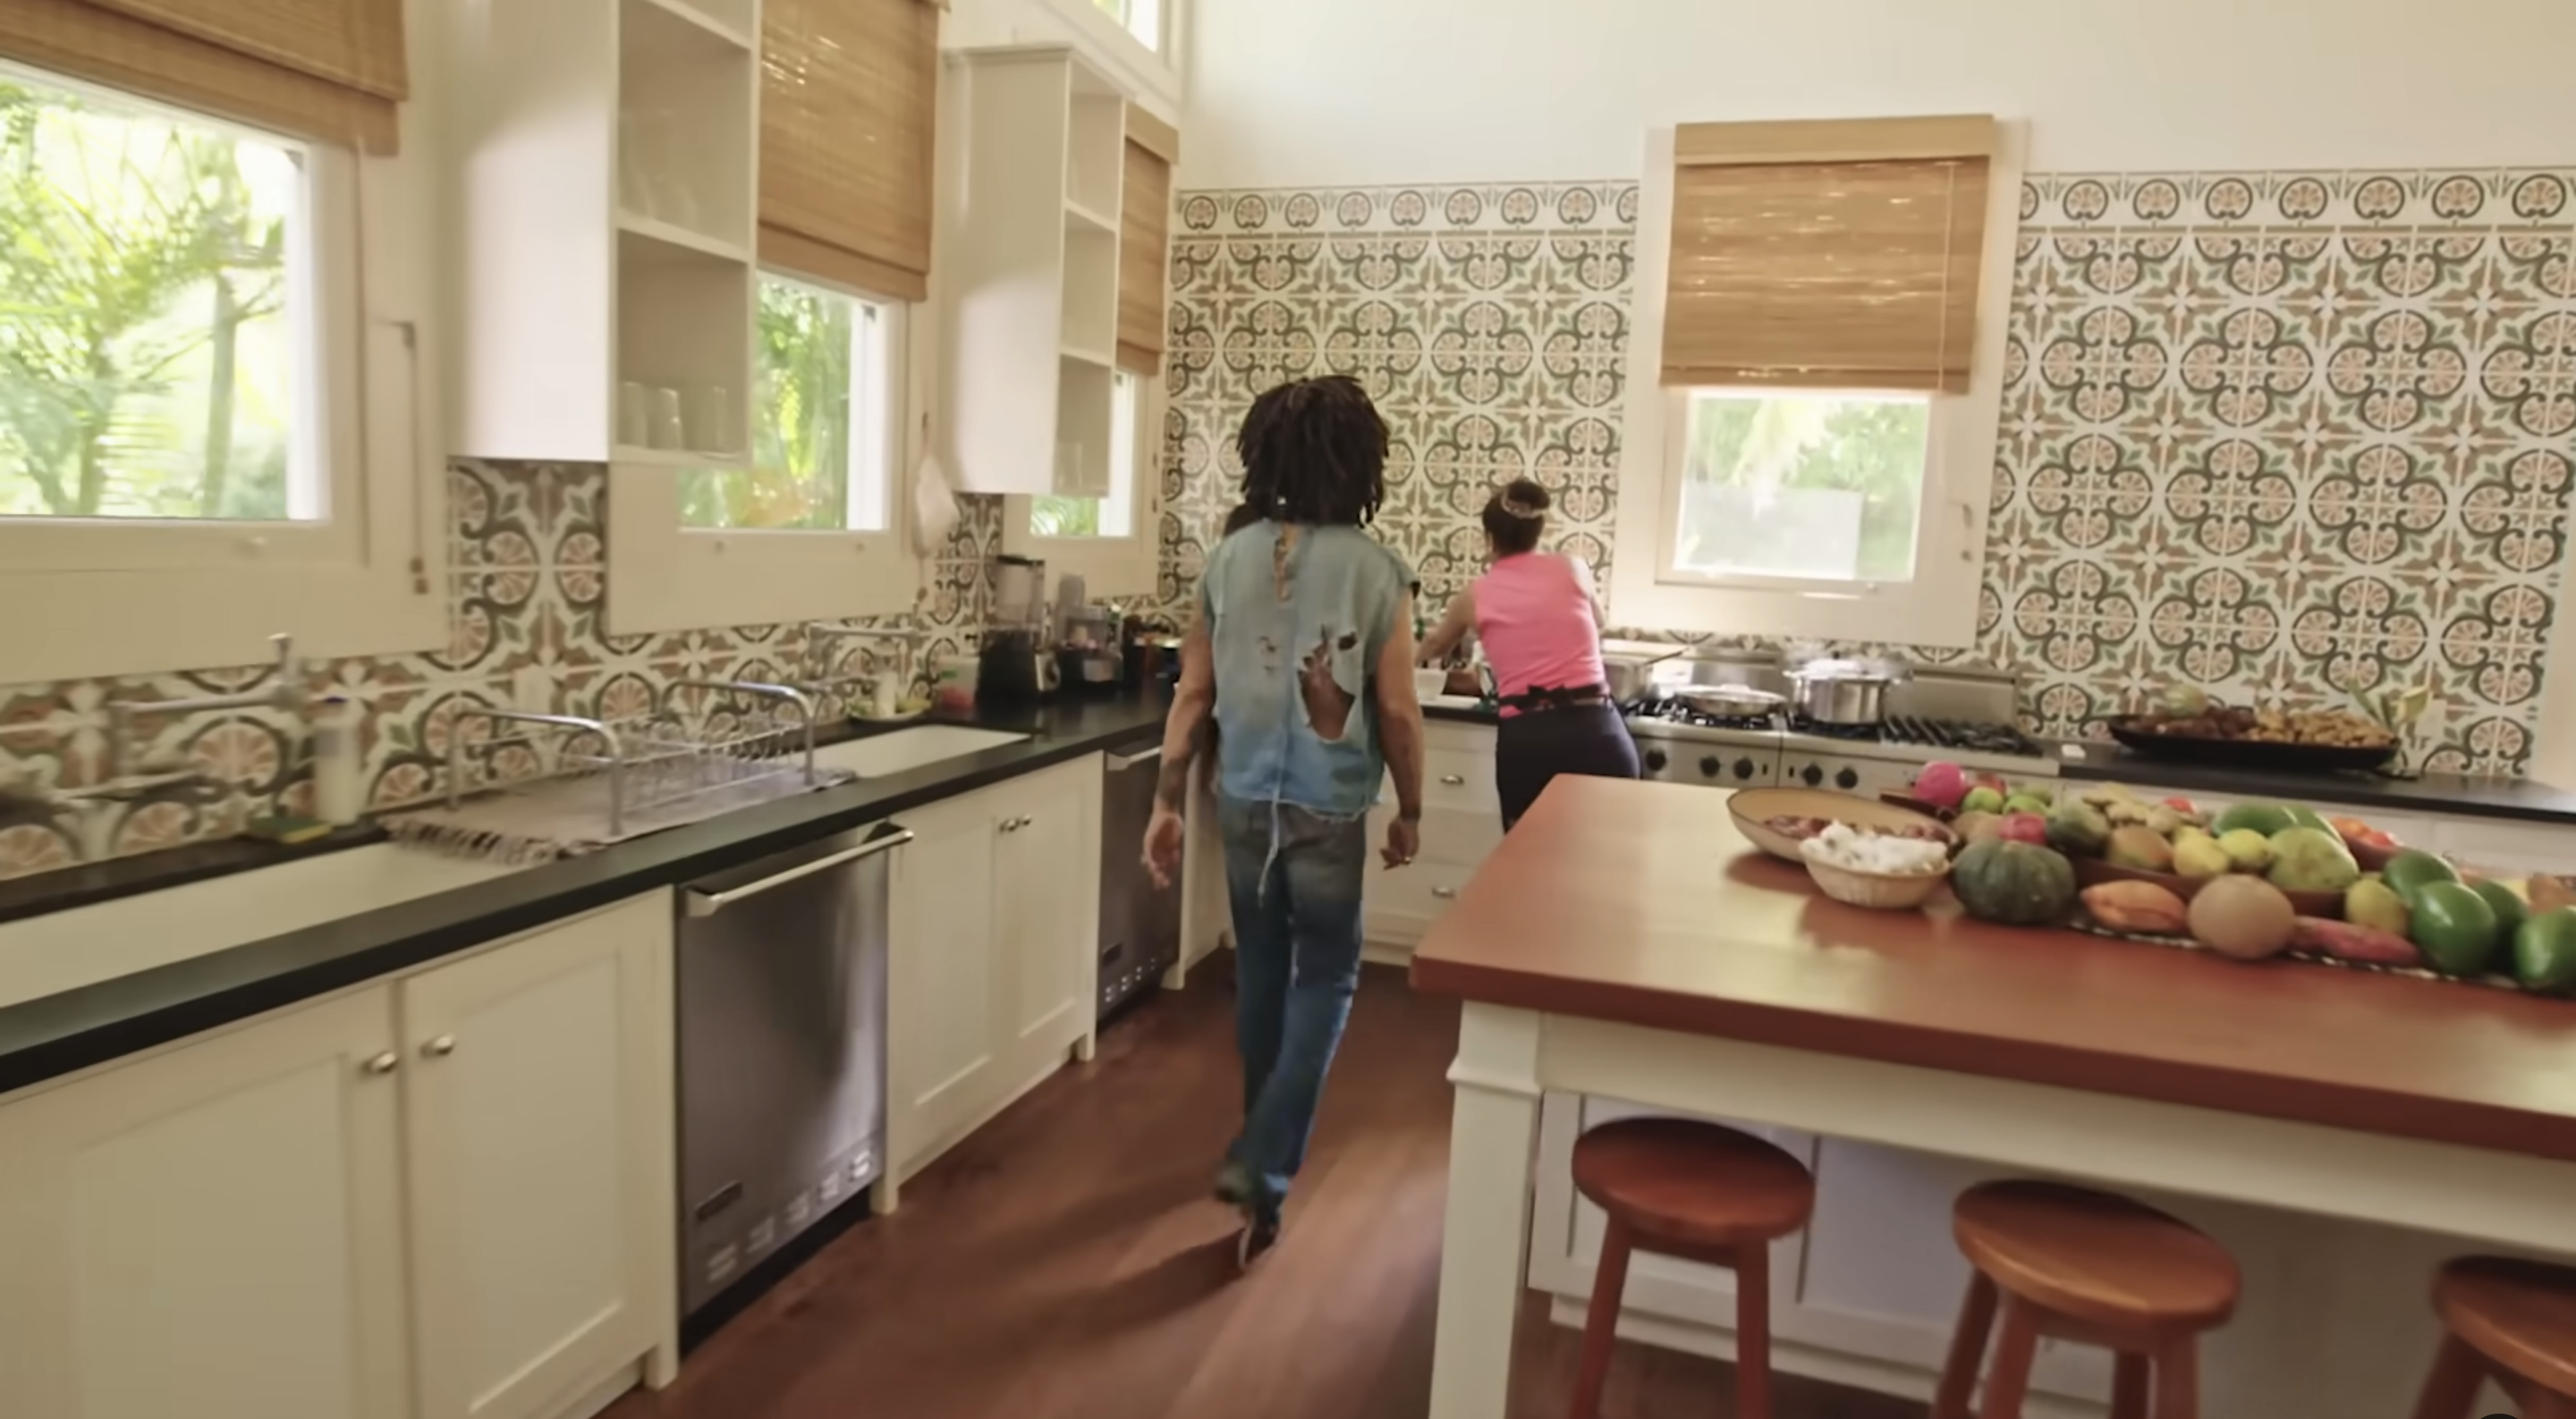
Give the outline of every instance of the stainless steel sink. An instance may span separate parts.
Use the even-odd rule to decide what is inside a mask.
[[[824,766],[848,770],[864,778],[888,776],[944,760],[1026,741],[1030,735],[947,725],[920,725],[830,746],[816,751],[817,762]]]

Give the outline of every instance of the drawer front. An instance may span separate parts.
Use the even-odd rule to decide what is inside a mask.
[[[1473,812],[1443,807],[1427,808],[1420,826],[1420,860],[1473,870],[1499,845],[1502,837],[1498,816],[1490,810]],[[1371,873],[1383,872],[1375,853],[1384,840],[1387,825],[1396,814],[1392,804],[1382,806],[1371,814]]]
[[[1483,747],[1432,747],[1426,750],[1423,792],[1424,810],[1449,809],[1498,816],[1500,812],[1490,744]],[[1382,799],[1390,806],[1397,798],[1391,774],[1382,788]]]
[[[1372,925],[1383,922],[1415,932],[1425,929],[1452,906],[1474,874],[1475,868],[1422,859],[1398,871],[1378,871],[1368,883],[1364,914]]]

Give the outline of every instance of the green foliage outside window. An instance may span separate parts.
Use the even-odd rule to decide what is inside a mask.
[[[287,313],[289,220],[303,182],[297,154],[217,125],[33,82],[0,79],[0,516],[280,520],[288,517],[297,350]]]

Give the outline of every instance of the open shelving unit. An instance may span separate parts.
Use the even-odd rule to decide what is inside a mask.
[[[515,0],[487,7],[454,7],[444,36],[453,66],[475,76],[474,103],[457,105],[452,133],[461,190],[457,210],[457,450],[473,456],[601,461],[659,468],[737,465],[747,460],[753,320],[757,297],[757,132],[759,0]],[[621,426],[621,386],[678,392],[689,429],[682,449],[652,448]]]
[[[1099,497],[1109,493],[1126,110],[1125,93],[1066,45],[1017,45],[950,54],[949,82],[943,85],[943,130],[966,135],[967,152],[943,184],[940,264],[948,335],[944,441],[961,487],[979,493]]]

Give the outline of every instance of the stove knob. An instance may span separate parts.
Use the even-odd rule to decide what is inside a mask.
[[[1807,785],[1811,787],[1817,786],[1822,782],[1823,774],[1820,766],[1813,764],[1808,764],[1799,775]]]
[[[1748,780],[1754,776],[1757,767],[1753,761],[1748,758],[1740,758],[1733,766],[1735,776],[1740,780]]]
[[[1714,779],[1720,776],[1724,767],[1722,760],[1715,755],[1703,757],[1699,766],[1704,777]]]
[[[1859,782],[1859,777],[1854,769],[1846,768],[1839,772],[1835,780],[1839,788],[1847,791],[1855,789]]]
[[[1668,760],[1666,753],[1660,749],[1649,749],[1644,756],[1645,767],[1650,771],[1660,772],[1667,766]]]

